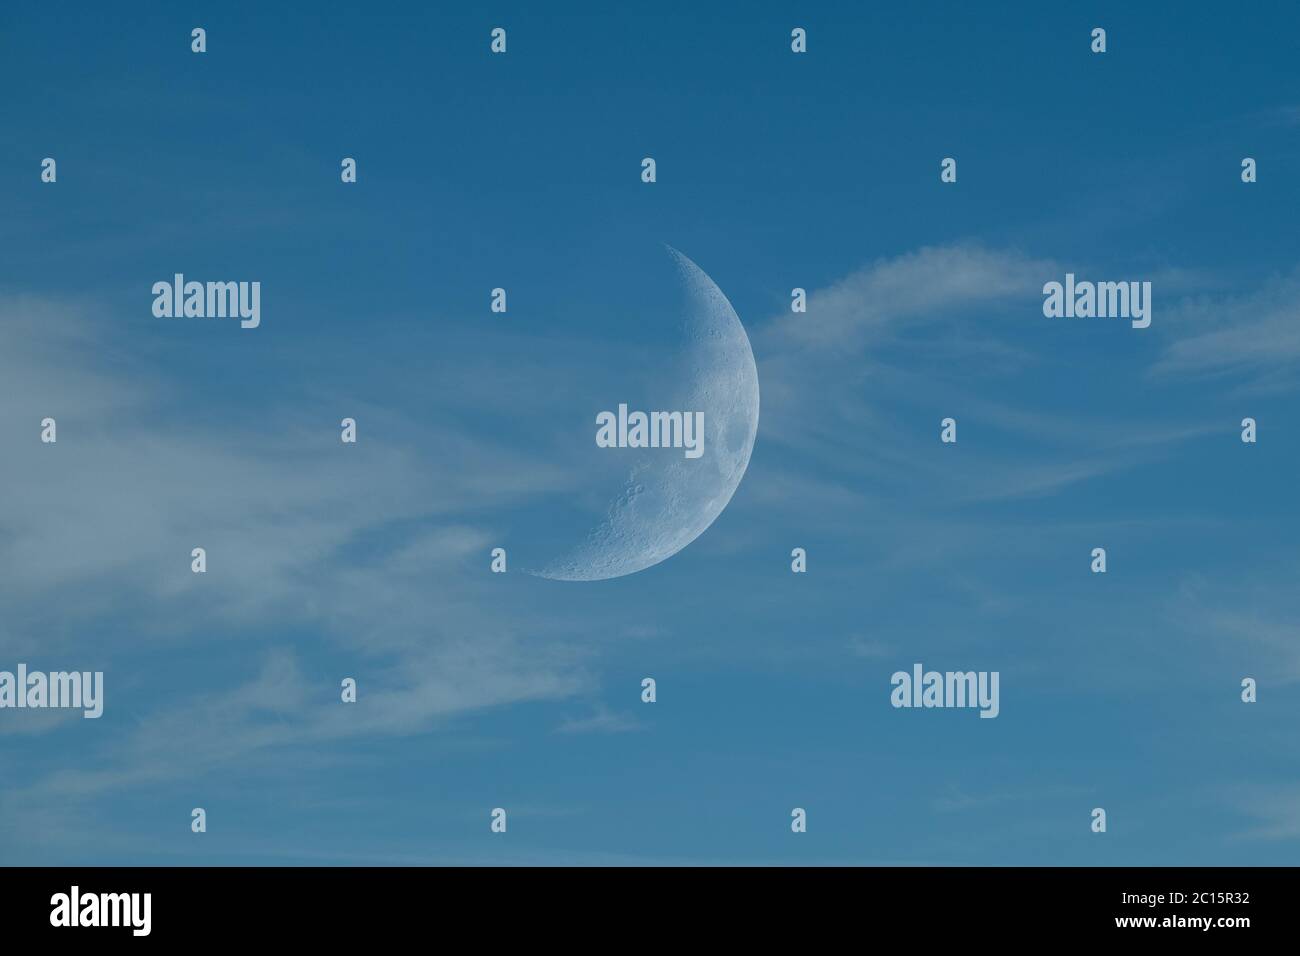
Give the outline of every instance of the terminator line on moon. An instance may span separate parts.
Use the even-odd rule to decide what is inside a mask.
[[[689,258],[668,246],[686,290],[688,306],[686,359],[689,375],[686,409],[704,411],[703,456],[693,459],[677,454],[660,454],[638,460],[605,517],[577,547],[531,573],[554,580],[593,581],[625,576],[658,564],[685,548],[708,528],[727,506],[747,469],[756,436],[759,412],[759,389],[757,371],[748,336],[729,301],[715,283]]]

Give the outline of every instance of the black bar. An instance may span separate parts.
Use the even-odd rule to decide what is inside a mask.
[[[1297,871],[1286,868],[656,868],[652,869],[452,868],[239,868],[0,868],[0,916],[6,943],[29,939],[55,943],[75,932],[78,944],[149,939],[167,944],[241,942],[400,943],[415,933],[428,944],[457,949],[512,940],[537,944],[584,941],[605,946],[645,944],[677,947],[700,937],[806,944],[849,933],[846,940],[883,940],[900,933],[920,944],[962,938],[973,945],[1000,940],[1130,938],[1140,944],[1206,939],[1220,944],[1290,935],[1295,923]],[[137,910],[118,895],[107,900],[105,921],[118,914],[119,926],[53,926],[52,919],[70,922],[73,885],[78,888],[79,918],[98,920],[104,894],[149,894],[148,935],[143,935],[143,895]]]

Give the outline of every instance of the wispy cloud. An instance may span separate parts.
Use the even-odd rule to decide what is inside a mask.
[[[1253,784],[1234,787],[1229,799],[1239,811],[1254,819],[1256,824],[1237,834],[1240,838],[1254,840],[1300,840],[1300,785],[1290,784]]]
[[[1036,296],[1045,276],[1055,273],[1057,267],[1049,261],[1034,259],[1013,251],[991,250],[973,242],[922,248],[913,252],[875,262],[809,295],[808,313],[786,315],[769,327],[765,336],[784,342],[837,351],[859,348],[898,333],[903,326],[930,323],[948,323],[973,306],[1003,302],[1016,296]],[[1008,345],[976,338],[974,348],[1005,349]]]
[[[1237,295],[1195,296],[1181,302],[1165,320],[1165,326],[1174,337],[1151,369],[1152,376],[1179,376],[1202,377],[1232,375],[1250,375],[1263,379],[1293,372],[1300,361],[1300,270],[1274,278],[1258,289]]]
[[[889,660],[897,654],[897,647],[887,642],[876,639],[870,639],[855,635],[849,641],[847,646],[851,654],[860,658],[875,660]]]
[[[584,734],[591,733],[610,734],[623,733],[643,729],[644,725],[641,721],[624,713],[614,712],[604,705],[598,705],[590,716],[567,719],[557,727],[557,732],[567,734]]]
[[[1270,560],[1267,568],[1245,574],[1239,572],[1222,575],[1219,581],[1210,581],[1198,576],[1185,580],[1169,613],[1179,629],[1211,641],[1235,660],[1251,661],[1250,673],[1273,686],[1300,684],[1300,599],[1296,584],[1300,579],[1300,569],[1293,560]]]
[[[1061,365],[1060,339],[1044,333],[1040,311],[1042,282],[1061,271],[1053,260],[967,243],[925,248],[874,263],[810,295],[808,313],[776,316],[757,335],[765,401],[761,440],[781,443],[810,465],[797,477],[773,469],[757,482],[780,482],[784,498],[898,496],[905,487],[945,501],[992,501],[1053,495],[1076,485],[1147,464],[1208,431],[1208,424],[1199,421],[1145,422],[1083,415],[1049,397],[1028,407],[1020,398],[1023,372]],[[1007,440],[962,444],[960,471],[935,453],[941,413],[957,416],[966,435],[973,426]],[[791,495],[791,485],[805,483],[805,496]],[[917,429],[917,414],[924,414],[927,428]]]
[[[366,420],[403,422],[397,438],[373,428],[354,448],[338,442],[337,415],[309,429],[314,410],[285,404],[266,407],[255,421],[200,416],[196,423],[170,423],[162,411],[179,384],[114,352],[113,340],[85,309],[40,299],[0,300],[6,347],[0,355],[0,425],[6,437],[6,494],[0,498],[0,573],[8,583],[0,600],[0,652],[7,660],[51,660],[63,667],[104,669],[110,706],[129,706],[140,718],[78,762],[8,791],[6,813],[58,797],[70,799],[208,773],[256,755],[319,741],[419,733],[456,714],[523,702],[566,698],[587,685],[588,650],[548,629],[548,618],[525,597],[517,597],[518,613],[502,607],[486,569],[494,534],[476,516],[561,486],[573,478],[547,460],[545,447],[518,448],[451,425],[404,421],[396,409]],[[131,696],[118,697],[143,659],[155,667],[190,653],[209,660],[223,644],[239,650],[214,666],[183,668],[167,688],[137,684]],[[36,710],[5,721],[11,732],[56,733],[67,724]],[[359,703],[341,704],[338,682],[345,675],[359,680]],[[60,423],[57,445],[39,442],[39,421],[48,414]],[[190,548],[207,548],[207,574],[190,573]],[[309,641],[283,639],[284,633],[316,635]]]

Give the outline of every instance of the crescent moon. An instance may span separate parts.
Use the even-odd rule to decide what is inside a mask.
[[[758,375],[749,339],[733,307],[717,285],[692,260],[671,247],[667,247],[686,289],[688,305],[686,359],[689,375],[686,410],[704,412],[703,455],[692,460],[670,450],[658,450],[637,462],[605,517],[576,548],[533,574],[554,580],[591,581],[620,577],[644,570],[669,558],[698,538],[726,508],[745,474],[756,438],[759,412]]]

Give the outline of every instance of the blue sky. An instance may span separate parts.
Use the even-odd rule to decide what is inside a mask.
[[[0,711],[0,861],[8,863],[610,863],[1293,864],[1300,849],[1300,649],[1296,512],[1300,119],[1294,12],[1268,5],[1243,18],[1210,5],[753,4],[741,16],[726,5],[500,5],[464,10],[318,5],[309,16],[248,4],[154,4],[121,15],[97,5],[7,8],[0,18],[0,336],[0,575],[0,668],[104,670],[105,716]],[[701,538],[665,563],[623,579],[582,585],[487,571],[492,546],[523,560],[603,506],[613,487],[590,464],[590,417],[671,374],[674,292],[665,242],[690,256],[726,293],[750,333],[763,410],[751,465],[730,506]],[[173,275],[262,281],[262,327],[154,318],[150,285]],[[918,661],[940,670],[1000,670],[1001,715],[891,709],[889,675]],[[1065,274],[1153,282],[1153,324],[1043,318],[1041,285]],[[511,815],[507,835],[490,834],[487,814],[500,805]],[[488,55],[491,27],[508,29],[508,54]],[[358,419],[358,445],[337,441],[342,416]],[[508,315],[487,311],[492,287],[508,288]],[[45,415],[59,419],[57,446],[37,441]],[[792,286],[809,289],[808,314],[788,311]],[[959,420],[957,445],[938,442],[942,417]],[[192,547],[208,548],[208,574],[189,573]],[[342,677],[358,679],[359,703],[338,702]],[[1241,677],[1259,680],[1259,703],[1240,703]],[[359,182],[339,183],[341,157],[358,159]],[[1088,52],[1092,27],[1108,29],[1108,53]],[[1258,419],[1259,443],[1239,442],[1242,417]],[[789,573],[794,546],[808,548],[808,574]],[[808,29],[808,54],[789,52],[792,27]],[[939,183],[942,157],[958,159],[958,183]],[[1095,546],[1108,549],[1108,574],[1088,573]],[[656,157],[659,182],[640,183],[641,157]],[[208,30],[208,53],[189,52],[192,27]],[[58,159],[58,183],[39,182],[43,157]],[[808,809],[808,833],[789,832],[794,806]],[[658,702],[640,703],[642,677],[657,678]],[[208,810],[208,833],[189,832],[194,806]],[[1094,806],[1108,810],[1108,833],[1089,832]],[[1239,181],[1244,156],[1259,161],[1259,182]]]

